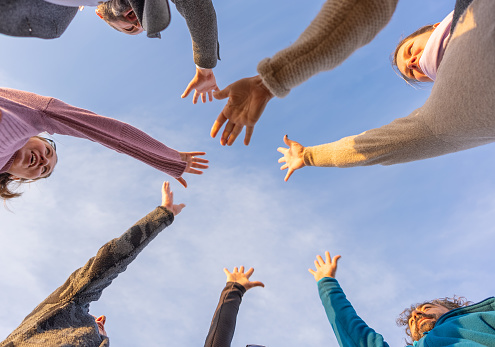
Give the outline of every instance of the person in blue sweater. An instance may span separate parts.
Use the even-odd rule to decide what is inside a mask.
[[[482,346],[495,346],[495,298],[493,297],[472,305],[463,299],[454,297],[453,299],[446,298],[433,300],[414,305],[402,312],[396,323],[406,326],[406,333],[410,339],[407,343],[416,347],[467,346],[471,347]],[[340,346],[389,346],[382,336],[369,327],[358,315],[346,297],[335,276],[340,255],[331,257],[328,250],[325,254],[325,260],[318,254],[314,263],[317,270],[308,269],[317,282],[320,297]]]

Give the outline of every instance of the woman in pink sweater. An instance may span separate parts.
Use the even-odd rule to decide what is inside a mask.
[[[57,162],[56,148],[52,142],[36,135],[42,132],[54,133],[84,138],[97,142],[120,153],[124,153],[176,178],[181,184],[187,187],[186,181],[181,177],[184,172],[195,174],[202,174],[201,169],[207,169],[208,160],[195,157],[205,152],[179,152],[166,146],[135,127],[117,120],[95,114],[89,111],[72,106],[50,97],[45,97],[31,93],[12,89],[0,88],[0,196],[4,199],[14,198],[20,195],[12,190],[12,184],[28,182],[47,177],[51,174]]]

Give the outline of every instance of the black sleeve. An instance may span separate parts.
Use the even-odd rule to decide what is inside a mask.
[[[237,316],[242,297],[246,290],[243,286],[235,282],[227,282],[227,283],[221,294],[219,302],[213,317],[204,347],[230,347],[232,339],[234,334]]]

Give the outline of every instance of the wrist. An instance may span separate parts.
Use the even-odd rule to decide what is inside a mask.
[[[197,73],[202,75],[204,76],[208,76],[213,74],[213,69],[207,68],[203,68],[197,65],[196,64],[196,69]]]
[[[264,83],[260,75],[258,75],[253,77],[254,81],[255,80],[257,86],[261,89],[262,89],[268,99],[270,99],[274,97],[273,93],[272,93]]]

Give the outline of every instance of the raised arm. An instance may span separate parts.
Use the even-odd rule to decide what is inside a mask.
[[[186,98],[192,90],[196,90],[193,97],[193,103],[197,103],[199,96],[205,104],[207,95],[210,102],[212,100],[212,92],[219,89],[212,69],[215,67],[219,58],[219,50],[217,24],[215,9],[211,0],[172,0],[175,4],[178,11],[185,19],[191,36],[194,60],[196,66],[196,73],[184,92],[181,97]]]
[[[84,305],[99,299],[104,289],[115,279],[160,232],[174,221],[174,217],[186,206],[183,204],[173,205],[173,194],[170,190],[169,183],[165,181],[162,187],[162,204],[136,223],[121,236],[110,241],[100,248],[96,255],[89,260],[84,266],[73,272],[64,284],[55,291],[32,312],[27,318],[38,313],[43,313],[43,306],[57,304],[63,305],[75,300],[78,305]]]
[[[224,271],[227,276],[227,283],[221,294],[219,302],[213,317],[205,343],[205,347],[230,347],[235,329],[237,315],[243,294],[251,288],[258,286],[264,287],[263,282],[248,280],[254,271],[253,267],[244,273],[244,266],[241,266],[239,270],[236,266],[231,274],[225,267]]]
[[[54,98],[45,97],[32,93],[11,89],[0,88],[0,108],[9,110],[8,119],[0,123],[0,133],[8,141],[19,144],[21,139],[26,139],[44,131],[84,138],[97,142],[118,152],[126,154],[178,179],[186,187],[185,180],[180,178],[184,172],[195,174],[202,174],[201,169],[206,169],[208,160],[196,157],[203,155],[205,152],[178,152],[133,126],[115,119],[98,115],[90,111],[72,106]],[[2,159],[3,153],[0,153],[0,163]]]
[[[319,294],[327,315],[328,319],[331,324],[340,346],[344,347],[348,346],[371,347],[388,347],[382,336],[369,327],[357,314],[343,292],[335,277],[338,262],[340,255],[335,256],[331,258],[328,250],[325,254],[325,261],[319,254],[315,261],[316,270],[309,269],[310,273],[314,276],[318,284]]]
[[[232,144],[246,125],[246,132],[244,144],[248,145],[255,125],[269,100],[274,96],[283,97],[287,95],[291,89],[304,82],[317,73],[335,68],[345,60],[356,50],[371,41],[388,22],[394,12],[398,0],[327,0],[318,14],[311,23],[294,43],[285,49],[278,52],[271,58],[266,58],[259,63],[257,68],[259,75],[248,79],[242,79],[231,84],[223,90],[213,95],[218,99],[229,98],[226,105],[214,124],[210,136],[215,137],[224,123],[228,120],[221,138],[221,145]]]

